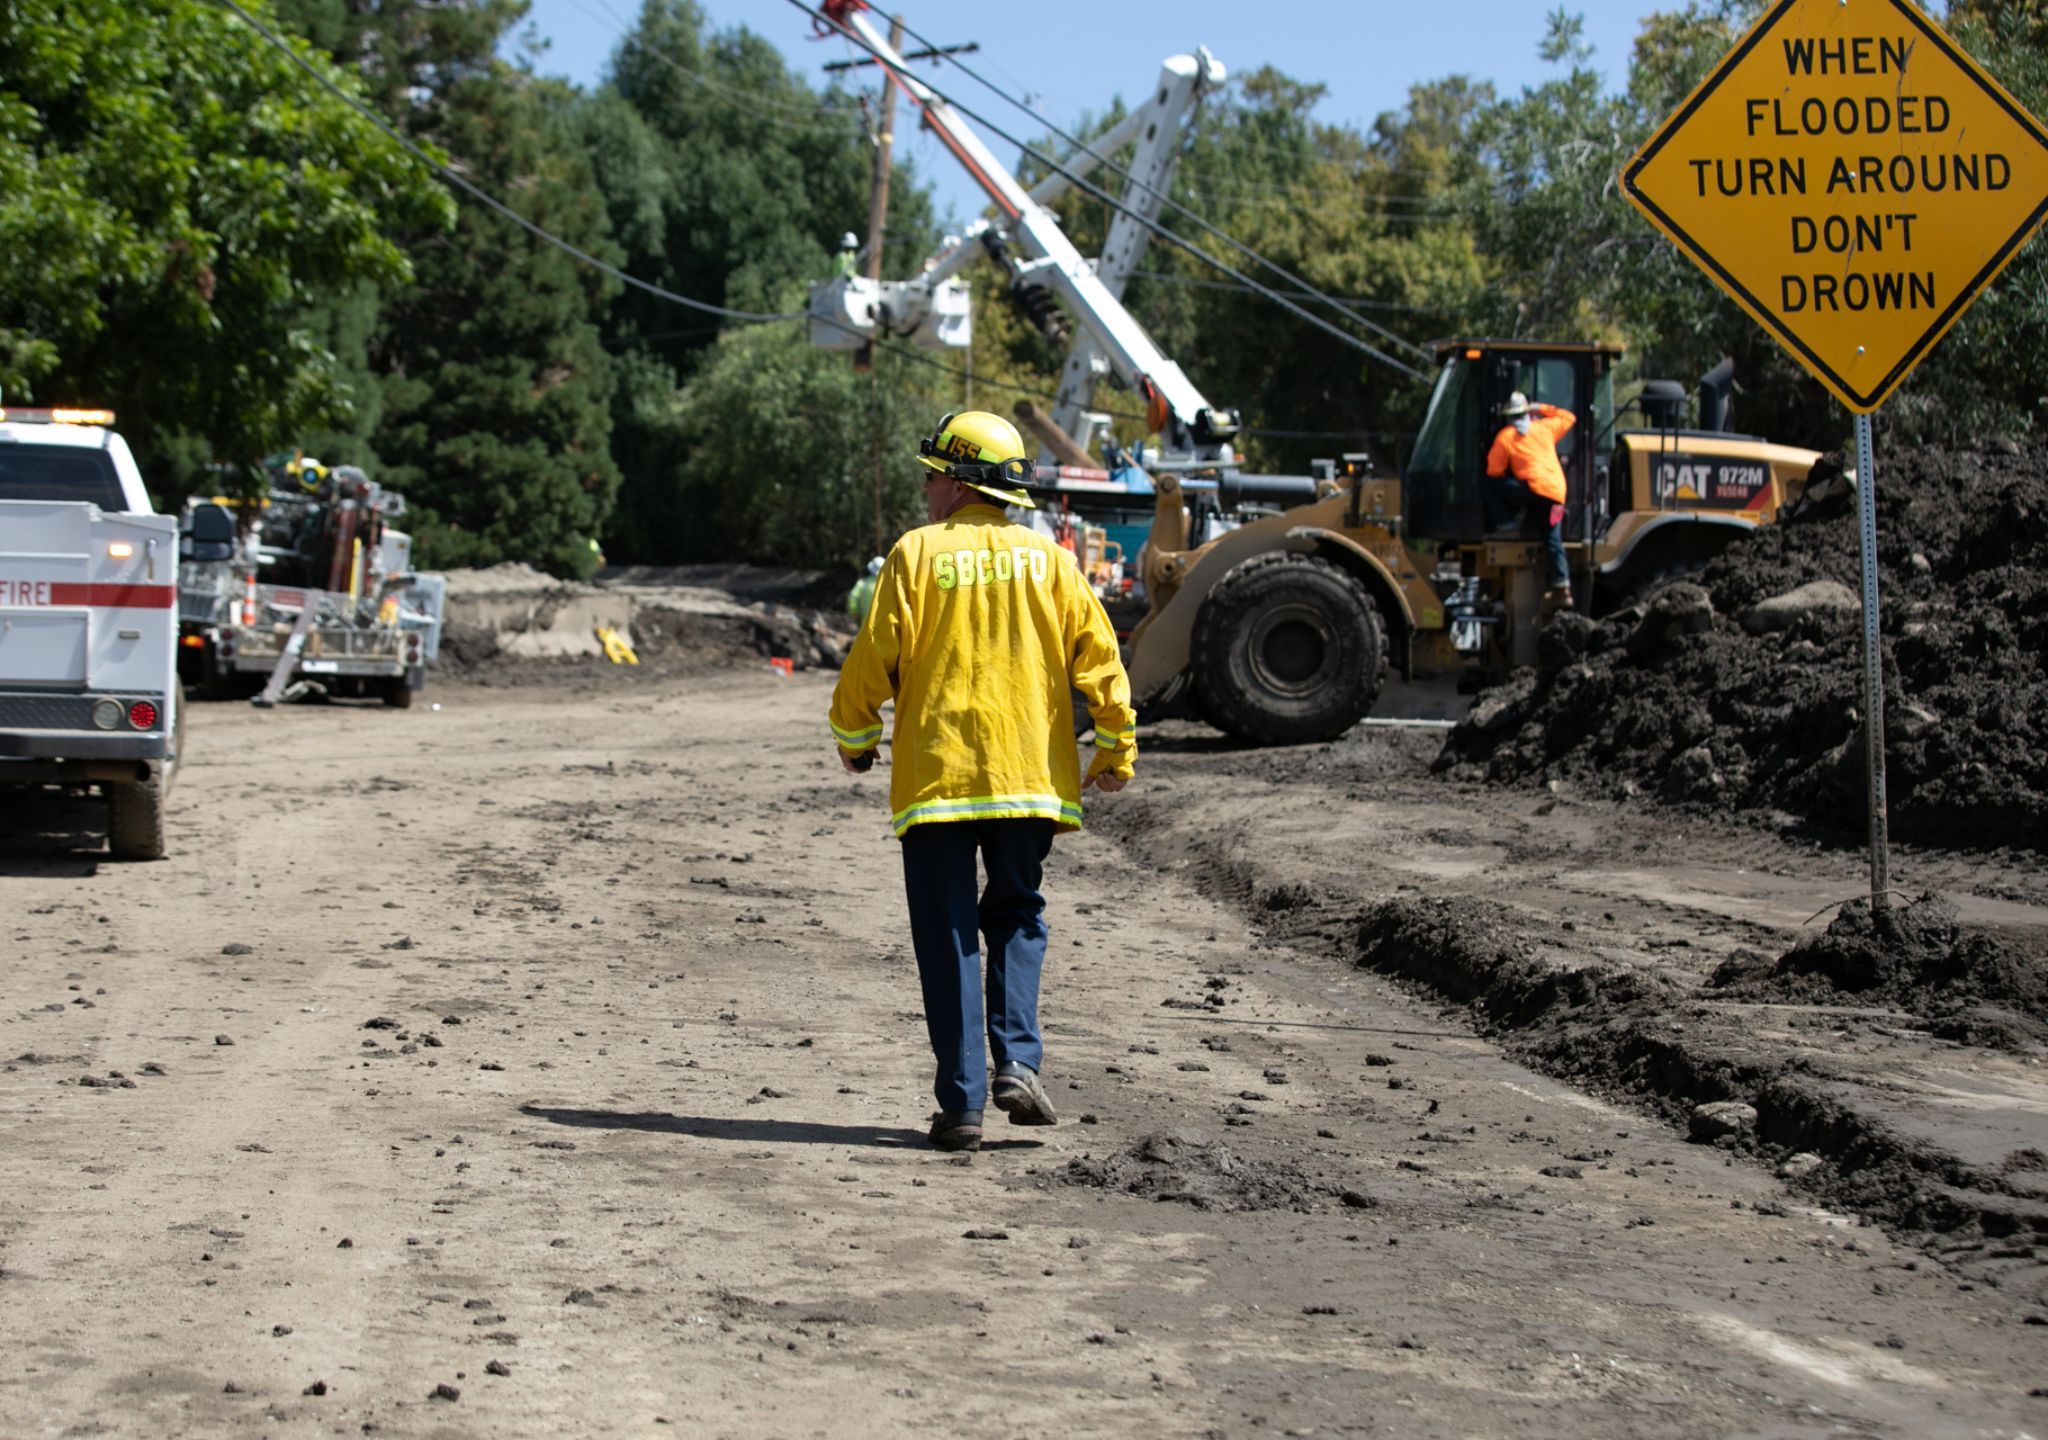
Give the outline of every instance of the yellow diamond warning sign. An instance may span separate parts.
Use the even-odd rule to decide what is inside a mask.
[[[1778,0],[1627,165],[1621,179],[1628,198],[1853,411],[1867,414],[1879,406],[2034,233],[2048,213],[2048,132],[1909,0]]]

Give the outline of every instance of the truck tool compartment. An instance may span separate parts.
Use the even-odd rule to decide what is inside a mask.
[[[181,707],[175,679],[177,534],[173,518],[153,514],[134,462],[104,412],[0,410],[0,785],[95,789],[108,801],[111,848],[122,857],[153,858],[163,853],[163,800],[176,753]]]

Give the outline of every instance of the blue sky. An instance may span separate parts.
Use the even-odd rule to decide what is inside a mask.
[[[982,49],[966,61],[1009,91],[1035,94],[1035,107],[1063,128],[1151,85],[1163,57],[1205,45],[1237,75],[1269,62],[1294,78],[1327,86],[1317,119],[1367,124],[1381,112],[1402,106],[1409,84],[1459,72],[1490,81],[1505,93],[1541,81],[1552,72],[1536,55],[1549,6],[1529,0],[1439,0],[1435,3],[1388,3],[1384,0],[1122,0],[1033,0],[1029,3],[935,3],[899,6],[909,27],[942,45],[978,41]],[[590,88],[603,77],[611,52],[639,12],[639,0],[533,0],[528,26],[551,44],[535,68]],[[811,84],[823,86],[822,62],[847,55],[845,41],[809,41],[810,19],[785,0],[699,0],[715,29],[743,25],[775,43]],[[1595,47],[1594,62],[1615,85],[1624,73],[1640,15],[1661,7],[1658,0],[1584,0],[1585,39]],[[981,196],[929,136],[899,124],[898,147],[934,187],[940,209],[964,218],[979,213]],[[943,88],[1020,136],[1032,132],[1028,121],[958,74],[920,68]],[[1010,160],[1009,147],[989,139],[998,155]]]

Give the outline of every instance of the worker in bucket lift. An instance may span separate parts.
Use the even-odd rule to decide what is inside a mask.
[[[1080,828],[1082,789],[1120,790],[1131,777],[1136,753],[1135,716],[1112,624],[1071,557],[1049,538],[1007,518],[1002,506],[1033,507],[1023,487],[1034,471],[1016,426],[992,413],[948,414],[919,446],[929,524],[906,533],[885,558],[870,612],[840,673],[829,716],[841,764],[856,775],[872,767],[881,738],[880,706],[893,698],[896,707],[890,802],[903,860],[911,933],[937,1072],[930,1140],[940,1150],[972,1151],[981,1145],[984,1107],[990,1099],[1016,1125],[1053,1125],[1058,1118],[1040,1080],[1039,985],[1048,939],[1040,874],[1055,835]],[[1094,721],[1094,752],[1084,780],[1072,737],[1075,690]],[[988,878],[977,897],[977,853]]]
[[[864,573],[849,593],[846,604],[847,611],[858,621],[864,622],[870,610],[878,581],[885,562],[882,556],[874,556],[868,562]]]
[[[1576,417],[1567,409],[1539,402],[1532,404],[1521,391],[1514,392],[1500,414],[1507,423],[1498,433],[1488,455],[1482,493],[1490,527],[1497,530],[1513,527],[1522,513],[1536,519],[1544,528],[1547,587],[1542,601],[1547,611],[1570,607],[1572,599],[1563,535],[1567,485],[1557,448],[1558,441],[1574,427]]]
[[[845,232],[841,238],[839,248],[834,259],[834,275],[840,278],[854,278],[858,272],[858,239],[852,232]]]

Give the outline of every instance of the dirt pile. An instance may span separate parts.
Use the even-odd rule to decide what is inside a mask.
[[[1823,933],[1798,945],[1773,963],[1739,953],[1716,970],[1707,983],[1726,997],[1807,1003],[1887,1004],[1911,1014],[1942,1038],[2014,1049],[2048,1039],[2048,972],[2008,943],[1961,927],[1953,904],[1929,894],[1908,905],[1874,913],[1867,900],[1846,904]]]
[[[565,582],[521,564],[509,563],[483,570],[450,572],[440,669],[475,681],[517,683],[544,661],[547,669],[609,665],[599,631],[611,630],[635,649],[642,665],[665,673],[723,668],[770,659],[788,659],[795,668],[837,668],[852,637],[853,620],[826,600],[839,587],[833,578],[812,572],[773,571],[737,566],[610,570],[596,583]]]
[[[1825,481],[1841,472],[1839,455],[1817,466],[1815,491],[1834,492],[1739,543],[1698,577],[1600,621],[1566,613],[1545,629],[1537,667],[1482,695],[1445,744],[1437,770],[1493,783],[1568,782],[1727,812],[1771,812],[1850,833],[1864,826],[1858,543],[1854,493]],[[1996,445],[1975,451],[1911,450],[1881,456],[1878,474],[1891,831],[1895,839],[1961,848],[2048,846],[2048,456]]]
[[[1049,1184],[1110,1190],[1145,1199],[1186,1204],[1198,1210],[1232,1212],[1282,1209],[1306,1212],[1315,1209],[1333,1193],[1355,1208],[1371,1208],[1371,1201],[1353,1192],[1337,1190],[1284,1163],[1255,1161],[1239,1155],[1221,1143],[1205,1142],[1183,1134],[1164,1132],[1149,1135],[1113,1155],[1072,1159],[1049,1174]]]

